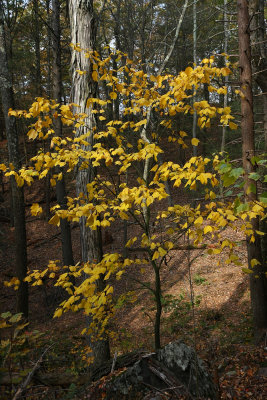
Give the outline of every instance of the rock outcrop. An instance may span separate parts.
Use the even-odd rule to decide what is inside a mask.
[[[216,400],[216,391],[212,380],[205,368],[203,363],[197,356],[194,350],[181,342],[177,341],[167,345],[156,353],[143,355],[132,365],[123,370],[118,370],[105,379],[101,384],[101,390],[99,385],[95,386],[94,394],[92,393],[91,399],[98,399],[96,392],[98,392],[102,399],[112,400],[123,399],[132,400],[145,399],[149,400],[170,398],[175,399],[183,398],[194,399],[205,399]]]

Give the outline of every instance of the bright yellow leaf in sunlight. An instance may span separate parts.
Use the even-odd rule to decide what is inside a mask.
[[[197,218],[194,222],[195,225],[200,224],[204,223],[203,222],[203,217],[201,216]]]

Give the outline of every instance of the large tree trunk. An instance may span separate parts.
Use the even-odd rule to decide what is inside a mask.
[[[248,189],[256,183],[249,178],[249,174],[255,171],[256,167],[252,162],[252,158],[254,155],[254,130],[253,107],[252,81],[251,58],[250,43],[249,24],[250,20],[249,17],[247,0],[237,0],[238,20],[239,52],[240,74],[240,82],[242,95],[241,98],[241,110],[242,118],[241,122],[242,138],[242,150],[243,166],[245,173],[245,183],[244,188],[246,201],[248,202],[257,200],[257,195],[256,191]],[[251,301],[253,314],[255,337],[256,340],[260,339],[261,334],[267,327],[267,295],[266,268],[262,262],[261,247],[259,236],[256,234],[256,230],[259,230],[259,220],[255,217],[252,221],[252,226],[255,237],[255,242],[251,242],[249,236],[247,239],[248,258],[249,266],[254,271],[250,275],[250,283]],[[257,259],[261,264],[251,267],[251,259]]]
[[[251,0],[249,3],[249,11],[251,20],[250,25],[251,33],[253,70],[255,78],[256,83],[260,88],[262,92],[263,101],[264,121],[264,127],[265,149],[266,152],[267,148],[267,83],[267,52],[266,29],[266,24],[264,16],[264,0]]]
[[[23,281],[27,273],[27,257],[25,216],[23,187],[19,188],[16,183],[13,175],[10,179],[11,185],[12,206],[14,218],[15,238],[16,275],[20,282],[19,288],[17,294],[17,312],[22,312],[26,319],[28,316],[28,287],[27,283]],[[9,162],[13,164],[16,171],[20,168],[20,159],[18,135],[17,131],[16,120],[14,116],[8,116],[8,112],[9,108],[14,108],[14,101],[12,85],[8,67],[5,39],[3,12],[2,2],[0,2],[0,86],[3,109],[5,121],[9,158]]]
[[[94,122],[93,115],[86,106],[88,98],[95,97],[96,90],[96,86],[92,79],[92,71],[90,59],[85,57],[84,51],[80,52],[73,50],[72,55],[72,101],[80,106],[76,111],[85,113],[89,116],[85,120],[85,126],[77,129],[76,136],[78,137],[89,131],[91,135],[87,141],[91,144],[85,147],[87,151],[91,150],[93,143],[93,130]],[[69,0],[69,11],[71,31],[71,42],[75,44],[79,43],[81,48],[89,51],[94,49],[96,37],[93,7],[93,0],[80,0],[77,5],[76,0]],[[80,232],[82,255],[82,261],[87,262],[100,261],[102,257],[101,231],[97,230],[92,230],[86,226],[86,219],[84,217],[80,219]],[[87,184],[93,180],[94,176],[94,169],[89,165],[87,169],[79,169],[77,173],[76,184],[77,195],[81,193],[87,195]],[[100,364],[110,357],[108,340],[105,339],[96,343],[94,342],[90,343],[94,353],[95,362]],[[86,71],[86,75],[79,75],[76,70]],[[103,282],[99,281],[99,290],[103,289]]]
[[[251,0],[249,3],[249,9],[251,21],[250,21],[252,49],[252,61],[253,73],[256,82],[262,92],[260,95],[262,100],[263,122],[263,129],[264,151],[267,152],[267,52],[266,29],[266,21],[264,15],[264,0]],[[267,219],[261,221],[260,228],[266,235],[261,237],[262,249],[263,263],[267,264]],[[264,183],[263,191],[267,191],[267,184]]]
[[[61,104],[62,98],[62,89],[61,66],[61,55],[60,32],[60,5],[59,0],[52,0],[52,27],[53,33],[52,38],[53,60],[53,97],[57,103]],[[74,265],[70,225],[67,219],[60,219],[62,253],[63,265]],[[62,179],[57,181],[56,186],[57,201],[61,208],[66,209],[67,205],[66,193],[63,170],[58,167],[56,170],[57,173],[62,172]],[[53,122],[56,136],[62,137],[62,123],[60,118],[55,118]]]

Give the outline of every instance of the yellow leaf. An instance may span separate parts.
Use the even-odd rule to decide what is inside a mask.
[[[36,216],[42,213],[43,212],[42,207],[39,207],[41,206],[37,203],[33,203],[31,207],[31,214],[34,216]]]
[[[260,262],[256,259],[252,259],[250,263],[252,268],[256,265],[260,265]]]
[[[107,296],[108,294],[112,294],[114,290],[112,286],[108,287],[108,289],[106,291]]]
[[[62,314],[63,310],[60,308],[61,309],[57,309],[54,314],[53,318],[60,317]]]
[[[253,271],[247,268],[242,268],[242,271],[245,273],[249,274],[253,273]]]
[[[237,124],[234,123],[230,121],[229,124],[230,129],[232,130],[236,130],[238,128]]]
[[[22,187],[24,184],[24,180],[21,176],[17,175],[15,175],[16,182],[18,186],[18,187]]]
[[[212,227],[210,226],[205,226],[204,229],[204,234],[206,234],[213,231]]]
[[[187,136],[187,133],[183,131],[180,131],[179,134],[182,138],[183,137]]]
[[[86,74],[86,71],[76,70],[76,72],[80,75],[82,75]]]
[[[15,116],[16,118],[17,114],[17,111],[13,110],[12,109],[11,107],[8,112],[8,116]]]
[[[92,77],[95,82],[99,81],[98,80],[98,74],[96,70],[95,69],[92,73]]]
[[[135,237],[131,239],[126,243],[126,247],[128,247],[132,246],[132,244],[138,239]]]
[[[56,180],[53,178],[51,178],[50,181],[50,183],[52,187],[56,186]]]
[[[116,278],[118,281],[121,277],[121,275],[125,272],[121,270],[122,271],[120,271],[116,274]]]
[[[57,214],[56,214],[49,220],[49,224],[58,225],[59,225],[60,221],[60,220]]]
[[[110,94],[110,98],[115,100],[117,97],[117,93],[115,92],[111,92]]]
[[[192,138],[194,139],[191,139],[191,144],[194,146],[198,146],[198,145],[200,141],[200,140],[196,138]]]
[[[203,222],[203,217],[201,216],[197,218],[194,223],[195,225],[200,224],[204,223]]]
[[[160,248],[159,246],[158,251],[161,257],[164,257],[167,253],[168,252],[161,247]]]
[[[29,138],[30,139],[34,140],[38,136],[38,132],[34,129],[30,129],[30,130],[27,134]]]
[[[121,211],[119,213],[121,219],[125,220],[129,220],[129,216],[125,213]]]

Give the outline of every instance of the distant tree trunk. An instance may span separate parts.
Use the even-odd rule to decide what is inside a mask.
[[[19,188],[16,183],[14,176],[10,176],[11,187],[12,205],[14,218],[15,238],[16,275],[21,282],[17,294],[17,312],[22,312],[26,319],[28,316],[28,287],[27,283],[23,281],[27,273],[27,259],[26,232],[25,219],[24,198],[23,187]],[[16,124],[16,120],[14,116],[8,116],[8,112],[9,108],[14,108],[14,100],[11,79],[8,68],[7,55],[6,49],[4,28],[3,9],[2,3],[0,0],[0,86],[3,109],[5,121],[9,158],[9,162],[13,164],[16,171],[20,168],[20,160],[18,134]]]
[[[46,0],[46,4],[47,24],[47,95],[49,99],[51,96],[51,40],[52,42],[51,38],[52,36],[51,34],[52,32],[50,10],[50,6],[51,0]]]
[[[257,195],[256,190],[247,190],[255,185],[255,181],[249,178],[249,174],[255,171],[256,167],[252,162],[252,158],[254,155],[254,130],[253,107],[252,79],[250,41],[249,24],[250,23],[247,0],[237,0],[238,22],[239,50],[240,83],[242,95],[241,100],[241,111],[242,117],[241,121],[242,141],[242,150],[243,166],[245,173],[245,183],[244,187],[245,197],[247,201],[253,201],[257,200]],[[250,275],[250,283],[251,301],[253,314],[255,337],[255,341],[259,340],[263,332],[267,327],[267,293],[266,266],[264,266],[262,259],[260,239],[256,232],[259,228],[259,220],[255,217],[251,222],[255,237],[255,242],[251,242],[247,237],[248,260],[249,266],[254,272]],[[251,259],[257,259],[261,264],[251,267]]]
[[[95,96],[96,90],[96,86],[92,79],[92,69],[90,60],[86,58],[83,51],[79,52],[74,50],[72,54],[72,101],[80,106],[76,111],[85,113],[89,116],[85,120],[85,126],[77,129],[76,136],[78,137],[89,131],[91,134],[89,139],[90,145],[84,147],[89,152],[93,144],[93,132],[94,122],[93,115],[86,106],[88,98]],[[69,10],[71,33],[71,42],[75,44],[79,43],[82,49],[93,50],[96,38],[95,25],[93,6],[93,0],[80,0],[77,5],[77,0],[69,0]],[[80,219],[80,232],[82,255],[82,261],[87,262],[100,261],[102,257],[102,251],[101,230],[92,230],[86,226],[86,219],[84,217]],[[77,195],[82,194],[87,195],[87,184],[93,180],[94,176],[94,170],[90,164],[87,169],[79,169],[77,173],[76,184]],[[102,341],[90,343],[94,353],[95,362],[100,364],[108,359],[110,355],[109,350],[109,344],[107,339],[103,339]],[[99,290],[102,290],[104,286],[104,281],[98,280]],[[76,70],[86,71],[87,75],[79,75]]]
[[[228,42],[229,32],[228,15],[227,0],[224,0],[224,53],[227,54],[228,52]],[[226,132],[227,129],[225,125],[223,125],[222,132],[221,150],[222,154],[225,150],[225,146]],[[226,94],[224,94],[224,107],[227,107],[228,103],[228,86],[229,78],[227,75],[225,78],[225,83],[227,90]]]
[[[42,95],[41,82],[41,74],[40,53],[40,35],[39,22],[40,24],[38,13],[39,4],[39,0],[35,0],[33,1],[33,5],[34,31],[35,55],[35,76],[34,78],[35,80],[36,96],[40,96]]]
[[[51,96],[51,44],[51,31],[52,33],[51,27],[50,6],[50,0],[46,0],[47,25],[47,96],[50,100]],[[49,220],[51,216],[50,212],[51,192],[51,188],[50,181],[51,175],[50,171],[49,171],[45,179],[45,210],[46,218],[47,222]]]
[[[57,103],[61,104],[62,98],[61,92],[62,92],[61,63],[61,54],[60,31],[60,4],[59,0],[52,0],[52,32],[53,30],[52,38],[53,60],[53,98]],[[64,265],[74,265],[73,253],[72,249],[71,230],[69,222],[65,219],[61,219],[60,222],[61,233],[62,255]],[[62,172],[62,180],[57,180],[56,187],[57,202],[62,209],[67,209],[67,203],[64,176],[64,171],[58,167],[56,170],[57,173]],[[55,118],[53,122],[56,136],[62,137],[62,123],[60,118]]]

